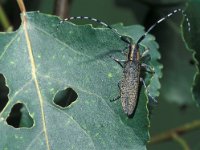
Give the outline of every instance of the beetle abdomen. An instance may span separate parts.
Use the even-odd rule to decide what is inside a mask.
[[[134,111],[137,103],[138,93],[139,82],[140,74],[140,64],[139,62],[135,62],[131,61],[132,62],[127,62],[127,64],[125,64],[124,73],[123,77],[121,81],[121,96],[122,106],[124,111],[127,115],[131,115]]]

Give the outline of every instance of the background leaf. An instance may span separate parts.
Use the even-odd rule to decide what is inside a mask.
[[[198,104],[200,104],[200,76],[199,72],[200,68],[199,64],[200,56],[200,47],[199,43],[200,31],[199,27],[200,25],[200,15],[199,17],[200,11],[199,9],[200,5],[200,1],[198,0],[191,0],[189,4],[187,9],[187,13],[190,19],[191,25],[191,33],[184,32],[184,37],[187,43],[188,47],[189,50],[193,52],[193,58],[195,62],[194,61],[196,68],[196,72],[194,81],[192,90],[193,94],[194,97]],[[184,25],[184,31],[186,30]]]
[[[35,12],[27,13],[27,28],[29,40],[25,36],[26,27],[22,26],[15,32],[11,33],[1,33],[0,36],[1,45],[0,50],[0,73],[6,78],[6,85],[9,89],[9,100],[6,106],[1,113],[0,130],[2,136],[0,149],[48,149],[48,144],[51,149],[121,149],[125,148],[130,149],[146,149],[146,144],[149,137],[148,133],[149,121],[148,122],[147,100],[143,90],[141,92],[137,110],[134,117],[130,119],[123,113],[120,102],[118,101],[112,103],[109,101],[119,94],[117,84],[122,74],[122,69],[108,56],[111,54],[116,56],[123,57],[119,52],[127,45],[114,33],[108,29],[95,29],[88,25],[84,26],[76,26],[70,23],[61,24],[57,31],[58,18],[42,14]],[[13,106],[18,103],[23,104],[28,112],[34,123],[32,127],[25,127],[17,129],[12,126],[7,124],[7,120]],[[65,90],[70,88],[79,96],[68,107],[64,107],[59,106],[54,103],[54,98],[58,92]],[[157,80],[161,76],[160,67],[156,61],[160,56],[156,51],[157,45],[152,37],[146,39],[143,44],[148,43],[152,56],[152,63],[158,75],[154,77]],[[143,28],[136,26],[121,29],[123,31],[134,30],[134,37],[139,37],[143,32]],[[158,96],[159,82],[151,82],[150,88],[154,95]],[[149,82],[150,77],[147,77],[145,81]],[[34,63],[30,62],[32,56]]]
[[[172,17],[161,24],[153,31],[152,30],[153,34],[158,38],[156,40],[159,42],[161,55],[162,56],[161,63],[162,61],[164,67],[163,70],[163,77],[161,81],[162,82],[161,95],[160,99],[165,100],[171,103],[176,103],[181,106],[182,105],[192,104],[193,102],[192,100],[191,89],[193,78],[195,71],[194,65],[191,64],[192,58],[191,53],[186,50],[185,44],[181,38],[180,25],[182,18],[180,14],[177,14]],[[167,9],[160,9],[154,10],[154,15],[158,15],[156,17],[157,19],[153,18],[152,20],[158,20],[160,18],[161,18],[170,12],[171,12],[175,9],[177,9],[177,7],[173,8]],[[152,23],[156,21],[152,21],[151,25]]]

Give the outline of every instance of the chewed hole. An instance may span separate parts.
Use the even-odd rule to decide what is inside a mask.
[[[5,79],[3,75],[4,74],[0,74],[0,112],[3,110],[6,105],[8,101],[8,96],[9,90],[7,86],[6,88],[6,84]]]
[[[77,99],[78,96],[76,92],[71,88],[67,88],[67,89],[60,91],[55,95],[54,102],[55,104],[60,106],[63,107],[63,108],[68,106]]]
[[[10,113],[7,119],[6,120],[8,124],[16,128],[26,127],[28,128],[32,127],[34,122],[33,123],[33,119],[30,115],[25,105],[21,103],[16,103],[18,104],[15,104],[12,108]]]

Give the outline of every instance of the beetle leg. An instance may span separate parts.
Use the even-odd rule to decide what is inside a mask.
[[[149,101],[150,99],[151,101],[152,99],[153,103],[158,103],[156,99],[152,96],[147,88],[147,87],[143,78],[140,78],[140,80],[144,86],[145,89],[147,93],[148,97],[150,97]]]
[[[118,100],[121,96],[121,92],[120,81],[118,82],[118,86],[120,93],[120,95],[119,95],[113,99],[109,101],[112,102]]]
[[[154,68],[149,65],[148,65],[144,63],[141,64],[142,69],[143,67],[145,71],[153,74],[155,73]]]
[[[140,62],[143,63],[141,62],[145,63],[149,62],[151,59],[151,57],[149,53],[149,49],[147,47],[145,50],[141,55]]]
[[[121,97],[119,94],[118,96],[111,100],[109,101],[112,102],[113,102],[117,100]]]
[[[142,63],[146,63],[150,62],[151,58],[150,54],[148,54],[140,58],[140,62]]]
[[[142,53],[141,58],[142,58],[148,55],[149,49],[147,49]]]
[[[119,64],[123,69],[124,67],[124,65],[120,62],[124,62],[123,63],[127,61],[125,60],[120,60],[114,57],[115,56],[110,56],[113,60]]]

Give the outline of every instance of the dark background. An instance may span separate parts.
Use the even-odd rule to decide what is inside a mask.
[[[155,107],[151,116],[151,120],[150,135],[153,136],[162,132],[164,132],[195,120],[199,119],[200,111],[196,106],[196,104],[192,97],[191,89],[193,78],[195,71],[194,61],[192,59],[192,54],[186,48],[181,36],[181,30],[180,26],[183,16],[177,14],[160,25],[151,32],[156,38],[156,40],[159,44],[160,48],[159,50],[162,57],[160,61],[163,65],[163,77],[161,80],[161,85],[160,96],[158,99],[159,104]],[[177,8],[186,8],[186,1],[180,0],[138,0],[69,0],[69,6],[66,8],[68,13],[63,16],[89,16],[100,19],[110,24],[122,23],[125,25],[139,24],[145,27],[146,29],[160,18],[173,10]],[[14,30],[18,28],[20,24],[20,17],[19,15],[20,11],[16,1],[10,0],[0,0],[1,7],[2,7],[8,17],[8,19]],[[55,14],[55,0],[24,0],[28,12],[29,11],[34,11],[38,10],[43,13],[51,14]],[[195,130],[187,133],[182,136],[187,142],[192,150],[200,150],[200,145],[199,140],[200,130]],[[148,144],[148,150],[178,150],[183,148],[171,139],[170,141],[162,142],[158,144]],[[0,23],[1,31],[8,30]],[[86,21],[78,21],[78,23],[93,23]],[[1,97],[5,96],[0,88]]]

